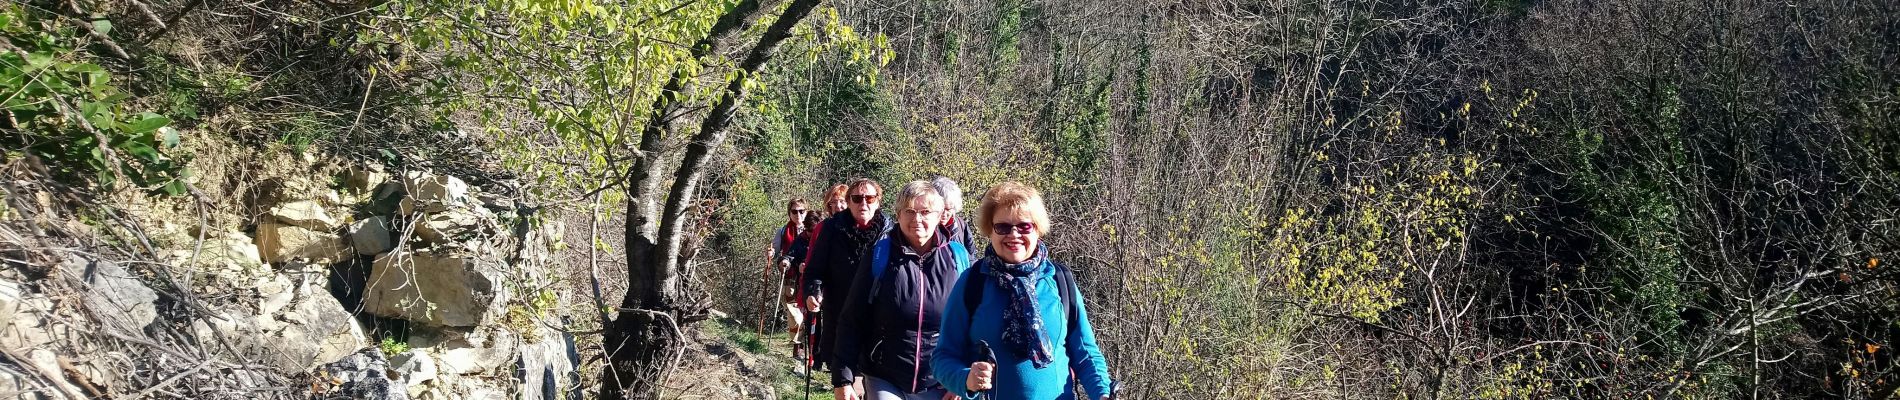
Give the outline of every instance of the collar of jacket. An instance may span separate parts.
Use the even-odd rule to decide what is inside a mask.
[[[892,243],[897,249],[897,254],[919,259],[923,259],[932,255],[946,246],[948,242],[944,240],[940,235],[933,235],[932,239],[924,246],[928,251],[921,253],[917,252],[912,246],[908,245],[908,239],[898,232],[893,229],[891,236]]]

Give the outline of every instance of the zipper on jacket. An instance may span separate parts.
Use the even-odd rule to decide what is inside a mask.
[[[922,275],[922,263],[920,262],[917,269],[918,276],[916,280],[917,282],[917,320],[916,339],[914,343],[913,364],[913,373],[911,381],[911,393],[917,393],[922,361],[921,354],[923,311],[924,301],[927,296],[923,283],[925,277]]]

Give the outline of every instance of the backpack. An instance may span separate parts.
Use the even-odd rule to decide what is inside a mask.
[[[872,248],[872,262],[870,266],[871,288],[871,295],[866,297],[867,304],[875,299],[881,284],[880,277],[888,267],[890,253],[892,244],[891,238],[887,236],[879,240]],[[962,244],[950,239],[947,245],[952,252],[953,261],[959,273],[969,267],[970,261],[968,252]]]
[[[1077,315],[1074,298],[1077,293],[1074,283],[1074,277],[1072,271],[1064,265],[1049,261],[1056,270],[1055,277],[1062,307],[1067,314],[1068,326],[1073,327],[1078,325]],[[967,293],[963,299],[967,315],[974,315],[987,292],[985,285],[988,278],[987,274],[978,271],[971,274],[971,278],[966,284],[966,288],[974,288],[971,293]]]

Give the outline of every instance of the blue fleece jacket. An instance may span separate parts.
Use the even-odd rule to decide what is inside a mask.
[[[1027,359],[1002,345],[1002,317],[1008,296],[992,278],[984,278],[982,288],[967,288],[972,275],[981,273],[988,268],[986,259],[981,259],[960,275],[945,304],[940,330],[941,334],[931,360],[933,372],[943,387],[967,399],[975,396],[967,391],[966,383],[971,363],[982,357],[975,352],[979,340],[989,342],[999,361],[993,381],[994,400],[1070,400],[1076,398],[1068,383],[1078,379],[1090,399],[1099,400],[1107,394],[1111,387],[1106,363],[1098,346],[1080,293],[1073,294],[1076,326],[1069,326],[1068,309],[1064,311],[1052,262],[1045,262],[1037,273],[1036,295],[1046,334],[1055,350],[1053,363],[1039,370]],[[964,297],[979,289],[986,291],[973,317],[966,308]]]

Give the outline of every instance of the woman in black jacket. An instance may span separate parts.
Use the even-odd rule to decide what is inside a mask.
[[[889,217],[878,212],[881,187],[869,179],[859,179],[850,183],[847,210],[836,214],[821,223],[817,237],[813,240],[804,275],[805,298],[807,310],[819,312],[814,358],[821,361],[829,361],[837,316],[842,307],[842,300],[849,295],[852,281],[867,249],[887,231],[891,224]]]
[[[850,294],[843,303],[837,322],[832,354],[834,395],[837,400],[942,400],[950,396],[931,374],[929,358],[934,348],[945,299],[969,260],[967,248],[940,233],[941,220],[946,213],[942,195],[930,181],[916,181],[905,185],[897,200],[897,228],[872,245],[855,275]],[[863,394],[853,390],[852,384],[859,375],[864,377]]]

